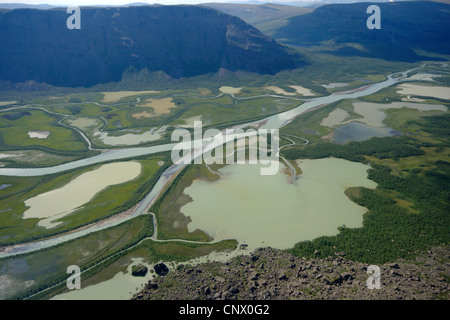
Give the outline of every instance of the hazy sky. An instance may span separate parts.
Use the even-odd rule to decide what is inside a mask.
[[[229,1],[225,0],[0,0],[0,3],[14,3],[37,4],[64,5],[119,5],[137,2],[147,3],[151,4],[155,3],[164,4],[195,4],[209,2],[239,2],[239,0],[233,0]],[[305,1],[311,2],[315,0],[279,0],[278,2]],[[262,1],[267,3],[274,1],[266,0],[268,1]]]

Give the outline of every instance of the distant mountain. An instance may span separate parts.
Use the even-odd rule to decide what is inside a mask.
[[[270,35],[277,29],[288,23],[287,18],[298,15],[308,13],[313,11],[313,9],[309,8],[284,5],[274,4],[268,3],[259,5],[235,3],[205,3],[204,6],[210,7],[221,11],[228,14],[236,16],[240,18],[258,29],[264,33]]]
[[[37,5],[18,3],[0,3],[0,8],[3,9],[15,9],[24,8],[43,9],[49,9],[54,7],[54,6],[46,4]]]
[[[60,5],[38,4],[33,4],[13,3],[0,3],[0,9],[21,9],[25,8],[32,9],[40,9],[44,10],[49,9],[60,7],[68,7],[68,5]],[[148,6],[149,4],[148,3],[136,2],[135,2],[123,5],[95,5],[95,3],[94,2],[92,6],[99,7],[110,7],[131,6]]]
[[[228,14],[236,16],[253,25],[282,18],[290,17],[314,11],[311,9],[286,5],[275,4],[269,3],[257,5],[253,4],[218,3],[205,3],[201,5],[216,9]]]
[[[282,1],[271,1],[271,3],[275,3],[284,5],[304,7],[315,8],[325,5],[332,4],[344,4],[355,3],[368,2],[367,0],[309,0],[301,1],[303,0],[297,1],[286,1],[280,0]],[[393,2],[393,0],[392,1],[386,0],[373,0],[369,1],[374,3],[389,2]],[[395,0],[395,2],[406,1],[417,1],[415,0]],[[447,0],[441,0],[444,1],[449,1]]]
[[[394,61],[416,61],[424,59],[415,53],[414,49],[424,50],[431,53],[450,54],[450,5],[434,2],[413,2],[376,3],[381,11],[381,30],[369,30],[366,26],[366,21],[370,15],[365,12],[370,3],[362,3],[335,5],[327,5],[317,8],[311,13],[290,18],[288,24],[275,32],[274,37],[288,44],[306,46],[331,43],[334,48],[333,54],[345,56],[356,56],[377,57]]]
[[[151,71],[162,71],[173,78],[187,77],[216,72],[221,69],[235,71],[240,70],[263,74],[274,74],[284,69],[296,68],[302,65],[301,58],[291,53],[283,46],[240,19],[209,8],[197,6],[142,6],[138,7],[81,8],[81,30],[70,30],[65,26],[69,15],[62,9],[39,10],[27,9],[18,9],[10,11],[0,11],[0,79],[18,82],[33,80],[59,86],[87,86],[114,81],[120,81],[125,71],[147,69]]]

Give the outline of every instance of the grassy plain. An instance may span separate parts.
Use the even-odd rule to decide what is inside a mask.
[[[19,148],[25,148],[33,146],[38,146],[53,150],[70,151],[83,151],[87,150],[87,146],[83,141],[79,134],[70,129],[64,127],[58,124],[59,119],[42,111],[34,110],[22,110],[20,111],[13,111],[0,113],[0,149],[7,149],[8,147]],[[47,131],[51,132],[46,139],[31,138],[27,135],[29,130]]]

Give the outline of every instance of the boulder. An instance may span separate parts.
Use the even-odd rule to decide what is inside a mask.
[[[335,274],[331,279],[330,284],[333,285],[337,285],[342,283],[343,281],[343,277],[339,274]]]
[[[132,266],[132,270],[131,273],[132,275],[137,277],[138,276],[143,277],[147,274],[148,270],[149,269],[145,266],[141,264],[137,265]]]
[[[344,282],[345,281],[352,280],[354,279],[352,275],[350,273],[346,272],[341,275],[341,276]]]
[[[158,284],[156,283],[151,282],[153,281],[149,281],[146,286],[146,289],[149,290],[154,290],[158,289]]]
[[[159,263],[154,266],[154,269],[157,275],[161,276],[165,276],[169,271],[168,267],[163,263]]]

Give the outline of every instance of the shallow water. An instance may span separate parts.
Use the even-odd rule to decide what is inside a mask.
[[[145,263],[143,258],[132,258],[132,262],[127,267],[127,272],[119,272],[109,279],[99,283],[83,287],[83,275],[81,275],[81,289],[71,291],[54,296],[51,300],[128,300],[146,284],[156,276],[149,271],[153,269],[154,264]],[[239,248],[232,251],[220,252],[214,251],[207,255],[199,257],[184,262],[162,261],[168,266],[169,270],[175,270],[179,264],[193,266],[203,263],[215,261],[224,262],[236,256],[250,254],[253,250],[248,248],[243,250]],[[131,275],[132,265],[144,264],[149,270],[145,277],[136,277]]]
[[[250,247],[267,246],[283,249],[293,247],[298,241],[311,240],[320,236],[338,234],[338,226],[358,227],[362,226],[363,215],[366,210],[348,199],[344,192],[346,188],[355,186],[376,187],[375,183],[367,179],[368,166],[340,159],[329,158],[325,159],[298,161],[303,173],[294,184],[290,184],[281,164],[277,175],[265,176],[260,175],[260,165],[229,165],[220,170],[226,177],[214,182],[197,180],[184,191],[194,200],[181,208],[182,213],[192,218],[192,222],[188,224],[189,231],[200,229],[206,232],[216,240],[233,239],[247,243]]]
[[[0,190],[6,189],[7,188],[11,186],[11,184],[1,184],[0,186]]]
[[[53,297],[51,300],[129,300],[136,291],[136,288],[142,289],[142,286],[154,277],[149,271],[145,277],[136,277],[131,275],[131,269],[133,265],[142,264],[146,266],[149,270],[153,267],[143,262],[143,258],[135,258],[131,264],[127,268],[127,273],[121,272],[117,273],[113,278],[91,286],[83,287],[83,274],[80,278],[81,289],[77,290],[73,290]]]
[[[331,89],[340,87],[344,87],[349,85],[349,83],[332,83],[325,85],[321,85],[327,89]]]
[[[165,131],[166,127],[159,128],[153,128],[148,131],[141,133],[136,134],[130,133],[118,136],[113,136],[109,135],[109,132],[101,132],[99,131],[94,134],[94,136],[101,140],[104,144],[108,145],[117,146],[122,146],[137,145],[143,143],[159,140],[162,136],[161,134]]]
[[[120,162],[118,163],[112,163],[103,165],[97,169],[82,174],[71,181],[62,187],[36,196],[25,201],[25,206],[30,207],[23,214],[23,219],[32,218],[40,218],[39,225],[49,228],[56,226],[53,221],[69,214],[82,206],[91,200],[96,194],[109,186],[122,183],[136,178],[141,173],[141,165],[137,162]]]
[[[385,109],[397,109],[406,108],[415,109],[421,112],[430,111],[440,111],[444,112],[448,109],[443,105],[428,104],[409,102],[393,102],[389,104],[372,103],[364,102],[358,102],[353,104],[355,112],[364,117],[357,120],[373,127],[380,127],[384,126],[383,122],[386,117]]]
[[[128,148],[117,150],[112,150],[93,157],[88,158],[46,168],[0,168],[0,175],[13,176],[37,176],[51,174],[106,161],[116,160],[130,158],[142,155],[172,150],[176,143],[171,143],[162,145],[148,147]],[[301,114],[307,111],[322,105],[349,98],[356,98],[374,93],[386,87],[390,86],[399,82],[401,78],[393,78],[390,74],[387,80],[373,85],[369,87],[365,87],[353,93],[327,96],[312,99],[291,110],[260,120],[236,126],[236,128],[243,128],[264,123],[261,127],[270,129],[279,128],[285,125]],[[30,252],[50,247],[105,228],[116,225],[121,222],[126,221],[128,218],[123,219],[125,220],[112,222],[105,226],[96,226],[66,235],[31,243],[15,246],[0,254],[3,257]],[[173,173],[180,169],[180,165],[169,167],[162,175],[150,193],[143,200],[131,218],[138,215],[142,214],[153,201],[165,185],[170,179]],[[414,68],[402,72],[402,77],[419,68]]]
[[[434,86],[425,86],[408,83],[406,83],[398,86],[400,90],[396,92],[405,95],[417,95],[422,96],[433,97],[446,100],[450,99],[450,87]]]
[[[351,122],[341,127],[335,128],[333,132],[329,136],[330,140],[335,143],[339,144],[343,144],[352,141],[363,141],[369,139],[373,137],[384,137],[396,135],[400,133],[388,127],[372,127],[362,123],[356,122]]]
[[[349,116],[348,112],[342,109],[338,108],[329,113],[327,117],[322,120],[321,125],[324,126],[331,127],[331,128],[341,123]]]
[[[30,139],[31,138],[46,139],[50,134],[50,132],[48,131],[28,131],[28,135]]]

